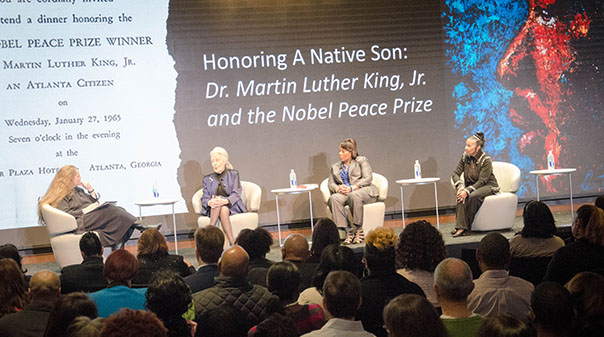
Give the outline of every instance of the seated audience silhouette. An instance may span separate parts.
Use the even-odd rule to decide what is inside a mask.
[[[298,289],[301,291],[311,286],[312,280],[316,274],[317,264],[308,262],[309,252],[309,245],[306,237],[297,233],[289,235],[285,240],[282,249],[281,249],[283,261],[287,261],[291,262],[297,266],[301,276],[301,281]]]
[[[101,337],[138,337],[142,336],[149,337],[168,337],[168,331],[154,313],[141,310],[134,310],[126,308],[115,313],[105,320],[105,323],[101,331]]]
[[[97,308],[94,302],[85,294],[80,292],[76,292],[60,296],[49,314],[47,325],[45,330],[44,337],[63,337],[67,335],[67,330],[73,319],[79,316],[85,316],[93,319],[98,316]]]
[[[325,280],[322,291],[324,296],[324,305],[333,316],[322,328],[303,335],[303,337],[334,337],[338,336],[347,337],[365,337],[376,336],[371,333],[364,330],[363,325],[360,321],[354,319],[361,304],[361,285],[359,280],[354,274],[341,270],[330,272]]]
[[[434,277],[434,286],[436,295],[441,307],[442,311],[441,319],[450,336],[451,337],[470,337],[476,335],[483,321],[482,317],[472,312],[468,307],[468,298],[474,287],[471,269],[465,261],[455,258],[446,258],[436,267]]]
[[[383,313],[385,326],[389,337],[448,337],[446,330],[433,305],[424,297],[414,294],[402,294],[391,300],[386,306]]]
[[[482,239],[476,252],[476,258],[482,273],[478,279],[474,281],[474,288],[468,297],[468,308],[475,313],[484,316],[492,316],[501,313],[507,313],[527,323],[530,307],[530,299],[534,286],[529,282],[523,279],[509,275],[507,270],[510,260],[510,246],[508,240],[502,235],[498,233],[489,233]]]
[[[439,306],[433,287],[434,271],[436,267],[446,256],[446,248],[441,234],[432,224],[424,220],[420,220],[407,225],[401,233],[399,237],[399,241],[396,247],[396,256],[397,272],[409,280],[419,285],[425,293],[427,298],[435,307]]]
[[[574,315],[571,295],[563,286],[557,283],[547,281],[538,285],[532,295],[531,300],[531,321],[537,332],[538,337],[548,336],[557,337],[564,337],[569,335],[574,319]]]
[[[143,232],[139,238],[137,245],[138,251],[137,255],[138,265],[138,270],[137,275],[133,278],[132,283],[138,286],[146,286],[150,281],[154,274],[161,270],[170,270],[179,274],[180,276],[185,277],[193,273],[194,268],[189,266],[180,255],[170,255],[168,247],[165,237],[156,229],[148,229]]]
[[[368,233],[365,246],[363,259],[368,275],[361,279],[362,297],[362,302],[357,314],[357,319],[361,320],[365,329],[379,337],[387,335],[383,325],[383,310],[388,301],[397,296],[406,293],[417,294],[425,297],[423,290],[417,285],[396,272],[395,261],[395,249],[397,238],[393,230],[389,228],[380,227]]]
[[[136,257],[126,250],[120,249],[111,253],[107,259],[104,268],[104,274],[108,282],[107,288],[89,294],[89,296],[96,304],[98,308],[99,316],[105,318],[123,308],[128,308],[136,310],[145,310],[144,304],[146,300],[145,295],[147,288],[141,288],[135,289],[131,288],[132,284],[132,278],[136,275],[138,268]]]
[[[2,258],[0,262],[0,318],[8,314],[22,310],[29,302],[30,298],[24,275],[21,269],[15,260],[8,258]]]
[[[579,208],[577,212],[577,220],[573,227],[573,234],[579,238],[577,241],[559,249],[553,257],[549,264],[544,280],[554,281],[564,285],[567,282],[575,275],[584,271],[591,271],[599,274],[604,275],[604,211],[592,205],[584,205]]]
[[[301,292],[297,302],[300,304],[317,304],[321,306],[325,314],[327,319],[332,317],[323,303],[322,287],[327,276],[331,271],[340,270],[348,271],[356,275],[358,268],[358,262],[352,249],[346,246],[331,244],[323,250],[320,261],[318,265],[316,274],[312,282],[312,286]]]
[[[196,246],[196,257],[200,266],[194,274],[185,277],[185,281],[190,288],[192,293],[195,293],[208,288],[214,286],[215,279],[218,275],[218,268],[217,264],[223,249],[225,239],[222,231],[215,226],[208,226],[197,229],[194,234]]]
[[[238,319],[244,322],[245,332],[280,308],[279,299],[263,287],[250,284],[247,278],[249,258],[245,250],[239,246],[233,246],[224,251],[218,264],[219,276],[216,280],[216,285],[192,295],[195,306],[195,316],[198,323],[208,318],[204,317],[222,305],[230,306],[238,312]]]
[[[79,243],[80,251],[84,261],[80,264],[67,266],[62,269],[60,277],[61,283],[61,292],[64,294],[74,292],[92,292],[100,290],[107,286],[107,281],[103,273],[104,266],[103,261],[103,248],[97,235],[93,232],[86,232],[81,238]]]
[[[325,322],[325,315],[320,305],[316,304],[298,304],[299,289],[299,284],[301,279],[300,274],[296,266],[292,263],[287,261],[273,264],[268,270],[267,281],[269,291],[278,296],[280,301],[283,313],[292,320],[298,335],[304,334],[322,327]]]
[[[310,255],[307,262],[315,263],[319,263],[320,259],[323,249],[329,245],[333,244],[340,245],[340,238],[338,228],[332,220],[328,218],[321,218],[315,223],[313,232],[312,233],[312,244],[310,250]]]
[[[188,309],[192,299],[190,289],[180,275],[168,270],[164,270],[155,274],[152,279],[146,294],[146,306],[148,310],[156,314],[168,330],[168,336],[172,337],[191,336],[195,336],[196,324],[185,320],[182,316]]]
[[[0,320],[0,336],[41,337],[44,333],[50,312],[53,306],[60,296],[60,282],[57,275],[47,270],[43,270],[33,275],[30,281],[29,291],[31,296],[31,302],[23,307],[20,311],[3,316]]]
[[[531,326],[526,324],[521,320],[513,316],[505,314],[499,314],[486,318],[485,319],[478,332],[477,337],[535,337],[535,332]]]
[[[558,249],[564,246],[564,241],[559,237],[555,235],[557,231],[554,218],[548,206],[543,202],[531,200],[525,205],[523,211],[523,222],[524,226],[521,232],[517,233],[510,241],[510,249],[512,257],[550,257],[554,255]]]
[[[577,336],[591,337],[600,336],[604,330],[604,276],[591,272],[581,272],[573,277],[565,286],[573,298],[574,311],[576,314],[576,320],[573,329],[572,335]]]

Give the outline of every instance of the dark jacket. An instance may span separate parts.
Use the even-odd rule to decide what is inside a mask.
[[[218,268],[216,264],[207,264],[199,267],[197,271],[191,275],[185,277],[185,281],[191,290],[192,294],[214,286],[215,284],[215,278],[218,277]]]
[[[315,263],[296,261],[289,261],[297,266],[300,273],[301,279],[300,285],[298,289],[301,292],[306,289],[312,286],[312,281],[316,274],[318,265],[319,264]]]
[[[362,297],[362,302],[356,317],[357,320],[361,320],[365,330],[374,334],[378,337],[386,337],[387,333],[383,327],[383,309],[390,300],[401,294],[417,294],[425,297],[423,290],[416,284],[410,281],[395,271],[390,272],[385,272],[373,273],[365,278],[361,279]]]
[[[196,320],[203,320],[205,315],[209,312],[218,308],[222,305],[226,305],[241,313],[241,317],[245,322],[245,326],[249,329],[280,309],[279,299],[265,288],[257,285],[252,285],[244,278],[237,278],[220,276],[216,280],[215,286],[194,294],[193,299],[195,306],[195,314]]]
[[[475,156],[469,156],[464,153],[458,163],[456,168],[452,174],[452,179],[456,189],[462,186],[466,187],[470,193],[484,186],[491,186],[493,189],[493,193],[499,191],[497,180],[493,173],[492,162],[491,158],[485,154],[481,149]],[[464,182],[462,182],[461,177],[462,172],[464,175]],[[480,172],[474,177],[476,171]]]
[[[229,203],[228,206],[230,210],[230,214],[238,214],[247,212],[246,206],[241,198],[242,189],[238,171],[226,169],[224,176],[221,179],[225,189]],[[210,208],[207,203],[212,197],[216,195],[216,191],[218,187],[219,182],[214,173],[207,175],[203,177],[203,194],[201,200],[202,206],[202,210],[201,214],[204,215],[209,216],[210,212]]]
[[[259,257],[261,258],[250,259],[249,266],[250,269],[257,268],[265,268],[267,269],[271,267],[274,262],[270,260],[269,260],[265,257]]]
[[[67,266],[62,269],[60,277],[61,293],[65,294],[73,292],[94,292],[103,289],[107,286],[107,281],[103,273],[103,258],[99,256],[92,256],[87,258],[80,264]]]
[[[100,206],[86,214],[83,214],[83,209],[99,199],[94,198],[87,193],[82,188],[76,187],[73,193],[66,196],[55,207],[72,215],[76,218],[77,228],[76,233],[82,233],[85,231],[95,231],[99,236],[101,243],[105,248],[121,242],[132,225],[136,222],[136,218],[121,207],[106,203]]]
[[[604,275],[604,246],[600,246],[595,244],[589,243],[584,237],[575,242],[561,248],[555,253],[548,266],[546,273],[544,277],[544,281],[552,281],[557,282],[563,285],[567,283],[572,277],[581,272],[586,271],[590,271]]]
[[[184,277],[191,275],[194,271],[194,267],[189,267],[184,261],[183,257],[179,255],[148,256],[146,255],[138,257],[138,274],[133,278],[132,283],[136,287],[148,285],[155,273],[161,270],[170,270],[175,272]]]
[[[39,301],[35,300],[25,306],[23,310],[3,316],[0,320],[0,336],[5,337],[43,337],[50,311],[54,303],[46,301]]]

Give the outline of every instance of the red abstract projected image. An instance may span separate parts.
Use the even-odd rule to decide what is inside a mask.
[[[572,44],[573,40],[586,37],[590,28],[591,21],[586,11],[562,14],[556,6],[556,0],[530,0],[529,15],[521,29],[498,64],[497,75],[515,94],[517,103],[510,107],[510,117],[514,124],[526,131],[518,141],[519,152],[534,151],[540,146],[544,164],[547,152],[552,151],[558,166],[569,165],[569,155],[566,148],[567,136],[560,130],[569,124],[569,118],[575,110],[573,100],[568,98],[574,94],[574,89],[569,84],[567,75],[576,71],[577,63],[577,53]],[[526,82],[521,83],[516,80],[521,72],[526,72],[528,68],[534,74],[536,79],[532,86],[526,86]],[[558,176],[547,176],[542,178],[548,191],[557,191],[553,182]]]

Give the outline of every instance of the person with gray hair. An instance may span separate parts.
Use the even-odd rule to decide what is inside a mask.
[[[247,209],[241,197],[242,189],[238,171],[234,170],[230,162],[227,151],[221,147],[215,147],[210,153],[210,157],[213,173],[204,176],[203,181],[203,194],[201,199],[202,207],[202,215],[210,217],[210,225],[216,225],[219,220],[226,235],[230,245],[233,245],[234,241],[229,215],[233,214],[246,213]]]
[[[52,307],[60,297],[60,281],[58,276],[52,272],[47,270],[42,270],[33,275],[30,281],[29,289],[32,299],[23,309],[17,312],[3,316],[0,320],[0,336],[21,336],[26,337],[43,336]]]
[[[105,321],[105,319],[99,317],[92,319],[86,316],[78,316],[72,320],[71,324],[67,327],[67,337],[99,337]]]
[[[472,312],[468,307],[468,297],[474,288],[472,273],[470,268],[467,263],[462,260],[455,258],[447,258],[438,264],[435,270],[434,277],[434,287],[436,295],[442,309],[441,319],[451,337],[461,337],[476,336],[477,333],[483,321],[482,317]]]

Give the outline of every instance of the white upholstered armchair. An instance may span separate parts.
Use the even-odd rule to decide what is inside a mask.
[[[507,229],[512,228],[516,215],[518,200],[516,193],[520,185],[521,175],[520,169],[515,165],[510,163],[494,161],[492,164],[493,168],[493,173],[497,180],[500,189],[499,193],[485,197],[484,201],[479,210],[475,216],[474,221],[471,227],[473,231],[485,231]]]
[[[258,226],[258,211],[260,206],[262,193],[260,186],[254,183],[245,181],[241,181],[242,190],[241,195],[243,202],[246,206],[248,212],[239,214],[235,214],[230,216],[233,237],[236,238],[240,231],[245,228],[254,229]],[[201,214],[202,209],[201,198],[203,194],[203,188],[195,193],[192,198],[192,202],[195,213]],[[211,219],[207,216],[198,216],[198,227],[203,227],[209,225]]]
[[[79,247],[79,242],[83,234],[74,234],[77,227],[76,218],[65,212],[55,208],[48,204],[42,206],[42,216],[50,237],[50,242],[57,264],[62,268],[66,266],[81,263],[83,259]]]
[[[385,204],[384,202],[388,193],[388,181],[384,176],[377,173],[372,173],[372,183],[378,187],[378,193],[377,202],[363,205],[363,229],[365,233],[367,233],[375,228],[383,226],[385,213]],[[325,203],[328,216],[332,217],[328,204],[331,193],[328,186],[328,179],[324,179],[320,185],[320,190],[322,194],[324,203]],[[348,215],[349,221],[353,222],[348,205],[346,209]]]

